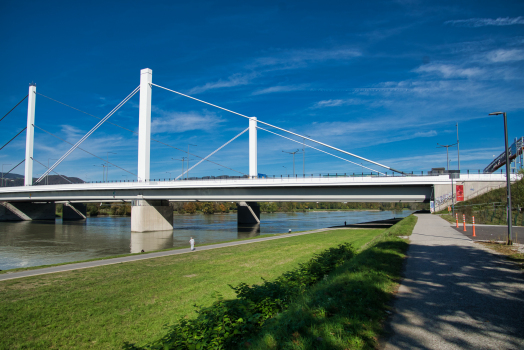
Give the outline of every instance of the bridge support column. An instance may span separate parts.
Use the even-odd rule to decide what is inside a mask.
[[[43,220],[55,220],[55,202],[47,203],[17,202],[0,202],[0,221],[20,221]]]
[[[249,120],[249,178],[257,178],[258,175],[257,164],[257,118],[252,116]]]
[[[36,85],[32,83],[29,87],[28,102],[27,118],[26,141],[25,164],[25,178],[24,182],[25,186],[31,186],[33,183],[33,159],[34,137],[35,110],[36,92]]]
[[[85,220],[87,217],[87,205],[83,203],[64,203],[63,207],[62,216],[63,221]]]
[[[169,201],[161,200],[136,200],[138,201],[133,201],[131,211],[131,232],[161,231],[166,230],[173,230],[173,208],[169,205]]]
[[[260,224],[260,208],[257,202],[238,202],[237,205],[237,220],[238,224]]]

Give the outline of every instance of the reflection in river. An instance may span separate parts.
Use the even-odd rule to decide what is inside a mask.
[[[202,215],[174,215],[174,231],[169,231],[138,233],[130,233],[130,217],[96,217],[81,221],[63,221],[59,219],[54,222],[43,221],[37,222],[0,222],[0,269],[5,270],[20,267],[36,266],[91,259],[129,253],[137,253],[143,250],[147,252],[174,247],[188,247],[190,237],[194,237],[196,245],[258,236],[267,234],[301,231],[333,226],[363,222],[408,216],[412,211],[393,212],[389,211],[342,211],[338,212],[313,211],[309,212],[261,214],[261,225],[238,225],[236,214]]]

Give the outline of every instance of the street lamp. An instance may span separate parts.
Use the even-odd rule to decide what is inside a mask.
[[[440,146],[436,148],[446,148],[447,160],[447,166],[446,170],[449,170],[449,158],[448,151],[449,147],[451,147],[456,145],[458,144],[444,145],[440,145],[438,142],[437,145]]]
[[[104,164],[100,165],[92,165],[98,167],[103,167],[103,178],[102,182],[105,182],[105,178],[104,180],[105,175],[105,171],[106,165]]]
[[[11,164],[2,164],[2,187],[4,187],[4,168],[3,170],[4,165],[13,165]]]
[[[183,175],[184,171],[184,166],[186,158],[187,157],[182,157],[182,159],[179,159],[171,158],[172,160],[181,161],[182,161],[182,171],[181,176],[184,176]],[[182,177],[182,179],[183,181],[183,177]]]
[[[108,181],[108,171],[109,165],[108,158],[108,154],[118,154],[114,152],[107,152],[106,160],[108,165],[107,166],[107,171],[106,169],[107,174],[106,177],[106,181]]]
[[[187,167],[188,171],[187,169],[186,179],[190,178],[189,177],[189,159],[190,161],[189,156],[189,146],[195,146],[195,147],[198,145],[190,144],[188,142],[188,148],[187,155],[188,153],[187,160],[187,165],[188,163]]]
[[[285,153],[292,154],[293,156],[293,178],[295,175],[295,154],[300,152],[299,151],[297,148],[297,150],[293,152],[281,151]]]
[[[507,125],[507,121],[506,112],[494,112],[487,115],[498,115],[502,114],[503,116],[504,126],[505,148],[506,171],[507,193],[507,217],[508,235],[507,244],[512,246],[512,224],[511,215],[512,217],[511,208],[511,190],[510,171],[510,167],[508,149],[508,140]]]

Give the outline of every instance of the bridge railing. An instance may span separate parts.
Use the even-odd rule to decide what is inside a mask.
[[[363,172],[359,173],[333,173],[287,174],[273,175],[259,174],[256,180],[279,181],[290,181],[304,179],[330,179],[351,178],[355,179],[360,178],[388,178],[392,177],[399,178],[415,178],[441,176],[447,174],[436,173],[429,171],[412,171],[401,174],[392,172],[378,173],[373,172],[367,173]],[[240,176],[220,175],[218,176],[212,176],[192,177],[174,180],[176,178],[153,178],[143,182],[172,182],[197,181],[202,182],[206,181],[223,182],[243,180],[249,180],[249,175]],[[498,172],[491,174],[485,174],[480,170],[465,170],[460,173],[461,179],[465,180],[469,178],[480,180],[485,178],[489,179],[491,175],[498,176]],[[72,185],[83,183],[89,184],[118,183],[138,183],[137,179],[121,180],[99,181],[84,181],[78,178],[68,178],[72,181]],[[0,187],[10,187],[14,185],[2,180]],[[38,183],[33,186],[45,186],[45,183]],[[512,173],[515,174],[515,169],[512,169]],[[500,174],[505,175],[501,170]],[[62,185],[70,185],[68,184],[59,184]]]

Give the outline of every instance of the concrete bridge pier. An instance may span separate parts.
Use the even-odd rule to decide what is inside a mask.
[[[64,222],[65,221],[85,220],[87,217],[87,205],[82,203],[72,203],[68,202],[63,204],[62,218]]]
[[[0,202],[0,221],[20,221],[43,220],[55,220],[55,203],[53,202],[38,203],[28,202]]]
[[[173,230],[173,208],[169,205],[169,201],[165,200],[137,200],[132,202],[131,215],[131,231],[134,232],[162,231],[167,230]]]
[[[260,208],[257,202],[237,202],[237,220],[238,224],[260,224]]]

